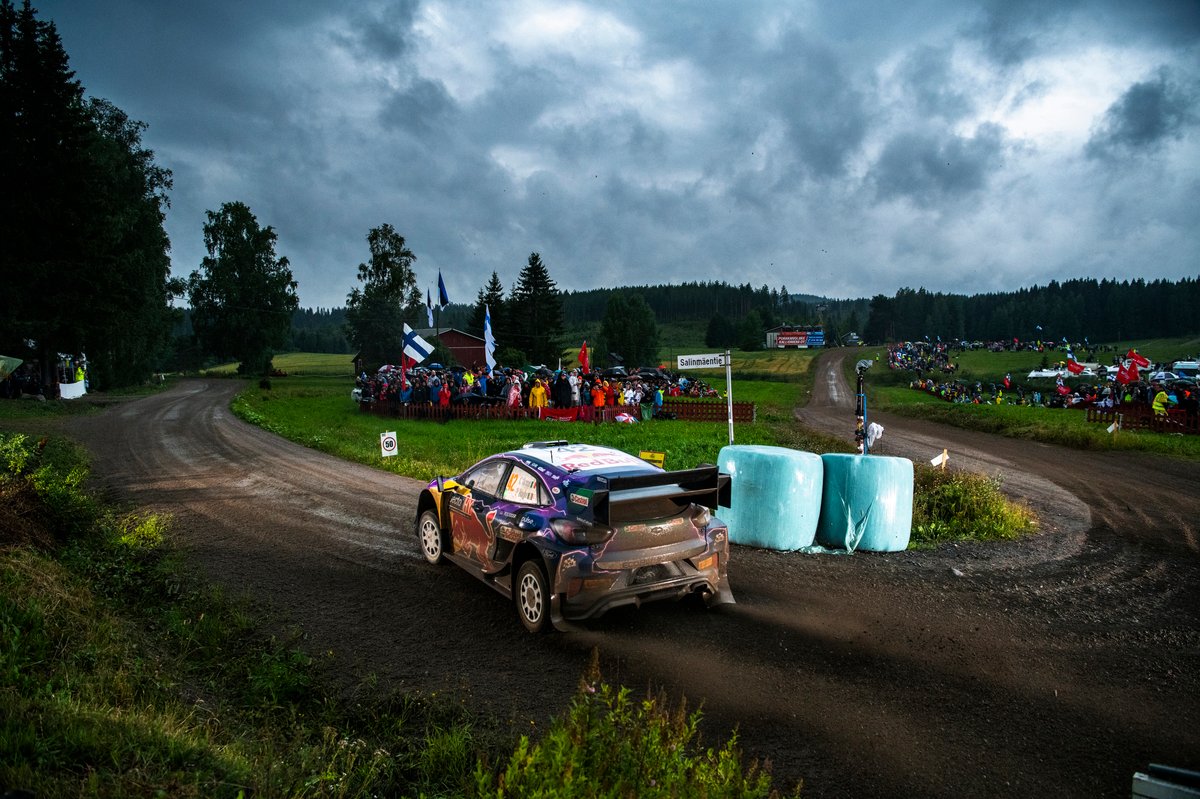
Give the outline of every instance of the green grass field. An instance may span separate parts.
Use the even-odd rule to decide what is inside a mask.
[[[599,444],[633,452],[648,450],[666,453],[666,468],[689,468],[701,462],[715,463],[720,448],[728,443],[727,423],[651,421],[632,425],[560,423],[544,421],[455,421],[444,423],[387,418],[361,412],[349,396],[353,383],[349,378],[315,374],[274,379],[269,391],[251,385],[235,399],[234,410],[239,416],[294,441],[334,455],[423,480],[456,473],[482,457],[532,441],[567,437],[574,442]],[[786,424],[800,396],[800,384],[747,381],[734,383],[734,399],[758,402],[760,424],[735,426],[735,441],[740,444],[776,444],[772,424]],[[380,455],[379,436],[386,431],[397,432],[400,454],[385,459]]]
[[[1055,443],[1079,449],[1148,452],[1200,460],[1200,436],[1127,430],[1110,434],[1105,425],[1086,422],[1086,412],[1075,409],[1056,409],[1037,406],[1001,404],[976,405],[948,403],[928,393],[907,387],[914,378],[913,372],[887,370],[883,348],[873,347],[863,349],[864,357],[872,359],[879,353],[881,360],[867,374],[868,407],[971,429],[995,433],[1009,437]],[[1041,354],[1026,352],[992,352],[977,350],[954,354],[952,360],[959,366],[952,378],[970,383],[978,381],[987,386],[1001,381],[1006,373],[1012,373],[1014,384],[1046,393],[1054,389],[1054,380],[1030,380],[1025,376],[1040,363]],[[1107,357],[1134,348],[1154,360],[1173,360],[1200,349],[1200,337],[1117,343]],[[853,362],[846,365],[848,379],[853,382]],[[1062,352],[1047,352],[1052,362],[1061,358]],[[1068,385],[1085,381],[1069,380]]]
[[[1027,378],[1028,373],[1041,367],[1043,357],[1051,364],[1065,360],[1064,350],[1047,350],[1042,353],[1026,351],[1018,352],[992,352],[980,349],[952,353],[952,360],[958,367],[954,378],[967,381],[998,382],[1007,373],[1011,373],[1015,382],[1034,383]],[[1095,361],[1105,366],[1110,365],[1114,356],[1122,355],[1135,348],[1153,362],[1170,362],[1200,352],[1200,337],[1192,337],[1106,343],[1112,350],[1096,352]],[[1084,361],[1086,352],[1076,351],[1077,358]],[[866,348],[872,353],[881,352],[883,348]]]

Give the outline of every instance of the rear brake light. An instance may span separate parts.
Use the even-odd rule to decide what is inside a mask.
[[[692,518],[694,524],[698,529],[702,529],[706,528],[712,519],[712,515],[709,509],[702,506],[694,506]]]
[[[550,525],[558,537],[570,544],[579,545],[592,545],[607,542],[612,536],[614,531],[610,528],[592,525],[576,520],[565,518],[552,519]]]

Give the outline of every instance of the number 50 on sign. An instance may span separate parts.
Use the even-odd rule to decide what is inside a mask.
[[[393,432],[385,432],[380,435],[380,439],[381,453],[382,457],[396,456],[398,446],[396,434],[393,430]]]

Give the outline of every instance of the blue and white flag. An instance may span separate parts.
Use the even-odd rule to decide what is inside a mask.
[[[421,363],[432,353],[433,347],[425,340],[412,330],[408,324],[404,322],[403,329],[404,333],[403,352],[407,357],[411,359],[416,363]]]
[[[427,326],[432,328],[435,325],[434,320],[431,296],[428,288],[427,291]]]
[[[438,281],[439,291],[439,304],[443,310],[450,302],[440,270],[439,271]]]
[[[490,315],[490,308],[485,303],[484,337],[485,361],[489,372],[494,369],[496,365],[495,354],[495,342]]]

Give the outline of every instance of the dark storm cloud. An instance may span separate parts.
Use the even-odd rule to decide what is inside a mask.
[[[1197,205],[1198,2],[990,0],[984,5],[935,0],[780,3],[775,0],[677,4],[451,0],[365,0],[342,6],[322,0],[212,0],[189,4],[144,0],[34,0],[56,24],[83,85],[149,125],[144,141],[176,175],[167,220],[177,275],[199,264],[204,211],[240,199],[279,233],[279,251],[292,261],[304,305],[343,303],[371,227],[391,222],[415,250],[422,287],[442,268],[454,300],[471,299],[493,270],[510,286],[531,251],[540,251],[561,288],[719,279],[860,297],[920,283],[937,290],[970,289],[954,282],[986,276],[995,290],[1079,274],[1077,264],[1096,265],[1096,276],[1123,276],[1150,258],[1168,275],[1195,274],[1200,237],[1184,210]],[[1154,153],[1128,169],[1129,153]],[[1018,227],[1026,234],[994,247]]]
[[[441,84],[423,79],[416,79],[409,87],[393,94],[384,102],[380,112],[380,121],[385,129],[396,129],[409,131],[415,134],[440,136],[442,131],[455,119],[458,107],[448,95]]]
[[[352,8],[350,12],[351,33],[345,42],[360,56],[367,59],[381,59],[385,61],[395,61],[406,55],[411,47],[410,35],[414,14],[419,4],[414,0],[399,0],[386,3],[377,8],[363,7]]]
[[[1012,67],[1032,57],[1039,49],[1038,34],[1048,29],[1050,18],[1063,12],[1059,4],[1046,3],[1039,0],[994,0],[985,7],[977,21],[967,27],[967,32],[979,40],[987,54],[998,64],[1004,67]],[[1061,5],[1065,6],[1074,5],[1069,2]]]
[[[784,124],[788,141],[797,157],[800,175],[823,179],[835,178],[844,174],[849,160],[861,145],[869,126],[865,97],[847,74],[833,52],[797,32],[793,32],[783,38],[778,50],[765,60],[765,66],[770,72],[770,88],[764,97],[768,103],[767,112],[779,118]]]
[[[1087,10],[1099,18],[1101,30],[1107,31],[1114,40],[1127,41],[1132,37],[1160,43],[1170,47],[1186,47],[1200,42],[1200,3],[1190,0],[1144,0],[1140,2],[1128,2],[1124,0],[1108,0],[1107,2],[1086,6]]]
[[[951,62],[952,51],[946,47],[935,48],[926,46],[915,49],[905,60],[899,70],[899,76],[906,85],[915,110],[922,117],[937,117],[950,121],[955,121],[971,113],[975,105],[960,77],[955,74]]]
[[[1188,86],[1172,81],[1165,70],[1160,70],[1153,79],[1132,85],[1106,112],[1102,121],[1087,143],[1085,154],[1094,159],[1157,151],[1165,141],[1181,139],[1187,129],[1195,127],[1197,122],[1196,108],[1198,93],[1195,84]]]
[[[1002,166],[1005,146],[1003,130],[994,125],[982,125],[971,138],[948,135],[940,139],[928,134],[907,133],[899,135],[888,142],[872,170],[871,177],[879,197],[884,200],[905,197],[921,207],[932,207],[946,201],[955,201],[984,189],[990,175]]]

